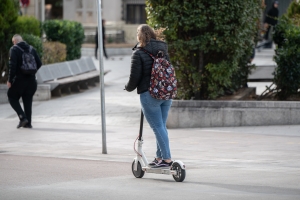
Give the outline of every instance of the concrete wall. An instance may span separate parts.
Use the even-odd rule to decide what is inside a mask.
[[[122,20],[122,1],[118,0],[102,0],[102,4],[103,8],[102,15],[103,19],[106,19],[104,20],[109,21],[118,22]]]
[[[97,10],[97,1],[93,0],[64,0],[63,3],[63,19],[68,20],[80,22],[85,26],[95,26],[97,23]]]
[[[128,43],[136,44],[137,42],[137,37],[136,39],[137,31],[137,27],[140,25],[138,24],[124,24],[123,30],[125,31],[125,41]]]
[[[38,87],[36,92],[33,98],[33,101],[37,101],[50,100],[51,98],[51,96],[50,85],[44,84],[38,84]],[[0,104],[4,103],[8,103],[7,93],[8,87],[7,89],[7,85],[3,84],[0,84]]]
[[[186,128],[209,127],[220,127],[243,126],[277,125],[293,125],[300,124],[300,102],[278,101],[188,101],[174,100],[169,115],[167,123],[168,128]]]
[[[134,46],[134,45],[130,48],[106,48],[106,52],[109,57],[114,56],[133,55],[132,54],[132,49]],[[95,52],[94,48],[81,48],[81,56],[84,57],[90,57],[88,56],[93,57],[95,53]]]

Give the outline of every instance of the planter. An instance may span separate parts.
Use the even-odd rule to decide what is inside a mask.
[[[222,127],[243,126],[288,125],[300,125],[300,102],[282,101],[211,101],[179,100],[174,100],[169,113],[167,124],[168,128],[188,128],[211,127]]]

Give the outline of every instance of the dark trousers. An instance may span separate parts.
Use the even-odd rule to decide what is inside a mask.
[[[264,37],[265,40],[269,40],[269,37],[271,26],[269,25],[265,34]]]
[[[35,93],[37,89],[37,83],[34,76],[33,77],[27,78],[16,78],[12,85],[9,89],[7,93],[9,102],[12,108],[14,109],[18,116],[20,120],[27,119],[29,124],[31,125],[32,106],[33,96]],[[20,98],[22,98],[24,108],[24,112],[19,102]]]
[[[96,43],[95,52],[95,56],[97,59],[98,51],[98,43]],[[103,44],[103,53],[106,59],[109,57],[107,56],[105,47]]]

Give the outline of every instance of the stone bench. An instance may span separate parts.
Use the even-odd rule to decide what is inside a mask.
[[[97,70],[93,60],[89,57],[85,58],[82,58],[78,60],[69,61],[65,62],[46,65],[41,67],[36,74],[38,83],[41,84],[49,84],[51,87],[51,96],[61,96],[62,93],[69,94],[72,92],[78,92],[82,89],[88,89],[88,86],[95,86],[96,82],[99,82],[99,76],[100,72]],[[105,71],[104,74],[108,73],[110,71]]]

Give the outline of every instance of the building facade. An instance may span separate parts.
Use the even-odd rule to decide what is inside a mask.
[[[106,20],[106,35],[110,42],[117,42],[136,43],[136,29],[138,25],[146,22],[145,0],[102,0],[102,18]],[[85,29],[85,33],[87,37],[92,39],[95,33],[97,27],[98,11],[97,7],[98,5],[98,0],[31,0],[27,10],[27,14],[35,16],[42,21],[49,19],[61,19],[79,21]],[[292,0],[285,0],[283,1],[279,1],[279,8],[280,16],[285,13],[289,5]],[[266,11],[270,8],[274,0],[264,0],[267,6]],[[44,12],[40,11],[44,10]]]
[[[106,22],[106,34],[109,42],[117,42],[136,43],[136,29],[138,25],[142,23],[146,23],[145,0],[102,0],[102,17]],[[63,19],[74,20],[82,23],[85,29],[86,36],[91,36],[92,39],[98,24],[98,9],[97,11],[98,1],[96,0],[63,0]]]

